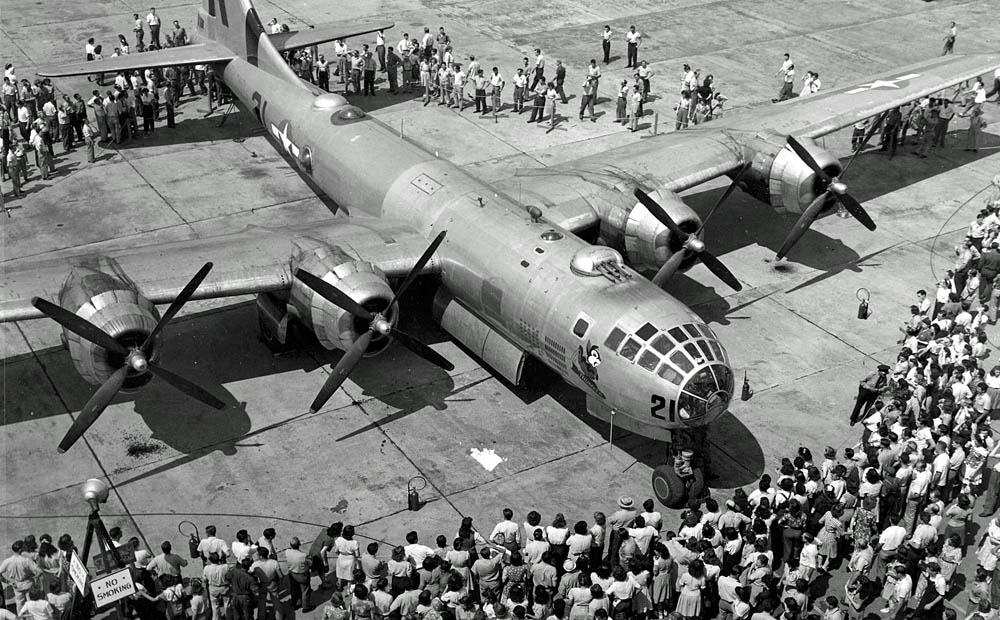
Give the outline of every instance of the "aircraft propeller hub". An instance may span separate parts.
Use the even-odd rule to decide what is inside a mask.
[[[392,323],[386,319],[381,315],[376,315],[376,316],[372,323],[372,330],[383,336],[389,335],[392,330]]]
[[[832,192],[838,195],[842,195],[846,194],[847,190],[847,186],[842,182],[836,179],[830,184],[828,189]]]
[[[685,248],[691,252],[700,253],[705,250],[705,245],[703,241],[695,237],[691,237],[685,244]]]
[[[142,373],[147,371],[148,365],[148,361],[146,356],[142,351],[135,349],[128,355],[128,363],[132,370]]]

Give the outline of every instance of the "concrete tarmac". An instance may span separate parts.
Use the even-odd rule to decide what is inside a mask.
[[[451,538],[464,515],[488,532],[507,505],[521,518],[529,510],[589,520],[595,509],[610,513],[618,496],[651,497],[650,471],[665,460],[664,446],[609,429],[586,415],[583,394],[538,371],[526,387],[508,386],[428,321],[426,290],[414,292],[404,323],[457,365],[446,374],[397,346],[362,363],[322,413],[310,414],[307,406],[340,355],[309,344],[277,356],[258,341],[255,310],[249,298],[191,304],[168,331],[163,353],[166,367],[200,380],[230,405],[221,413],[204,408],[157,381],[136,395],[120,396],[71,452],[58,455],[54,447],[93,390],[76,375],[54,322],[36,321],[1,326],[4,360],[0,541],[46,532],[83,538],[87,509],[79,489],[87,477],[106,477],[115,487],[104,516],[156,550],[164,539],[183,549],[178,523],[214,524],[228,541],[238,529],[277,528],[279,548],[294,534],[306,540],[333,520],[357,524],[363,536],[397,545],[414,528],[428,545],[439,532]],[[264,21],[274,16],[294,29],[334,19],[382,17],[396,21],[388,41],[445,26],[462,61],[471,53],[509,78],[536,46],[568,66],[567,90],[573,97],[555,130],[531,125],[510,109],[511,87],[504,92],[506,110],[484,117],[388,94],[381,76],[376,97],[355,97],[356,103],[428,149],[493,181],[527,168],[559,163],[650,136],[670,130],[682,62],[715,75],[717,87],[729,97],[726,115],[765,104],[777,93],[781,53],[790,52],[800,74],[814,69],[828,89],[939,54],[947,22],[959,22],[958,53],[997,50],[996,6],[986,0],[959,2],[646,1],[617,5],[594,1],[502,2],[479,0],[328,3],[292,0],[257,4]],[[773,257],[794,220],[738,192],[707,227],[706,242],[746,286],[735,295],[699,265],[668,287],[707,321],[727,345],[738,377],[747,376],[757,393],[712,427],[715,496],[724,500],[805,444],[818,458],[826,444],[840,449],[858,442],[858,430],[847,426],[858,379],[895,357],[900,326],[918,288],[930,290],[952,261],[951,250],[984,200],[983,190],[1000,168],[1000,108],[988,103],[985,143],[976,154],[963,151],[967,123],[956,118],[946,146],[919,160],[904,147],[894,160],[870,148],[852,168],[847,182],[880,226],[871,234],[852,219],[821,219],[783,262]],[[277,226],[328,217],[331,209],[274,149],[250,115],[232,109],[208,113],[205,98],[183,96],[176,130],[159,123],[154,134],[119,146],[102,145],[97,164],[87,164],[81,149],[57,157],[57,176],[40,182],[35,167],[26,198],[7,201],[11,217],[0,217],[4,271],[31,259],[206,236],[253,225]],[[131,13],[149,10],[132,0],[86,3],[0,1],[0,50],[21,77],[33,77],[32,66],[78,58],[89,35],[109,49],[117,32],[131,38]],[[645,35],[640,55],[654,67],[651,112],[636,135],[613,123],[612,85],[625,77],[623,34],[632,23]],[[600,59],[600,33],[606,23],[614,28],[613,62],[603,69],[598,122],[577,121],[580,84],[589,57]],[[704,217],[724,188],[715,181],[688,192],[685,200]],[[175,19],[192,28],[194,3],[156,7],[166,24]],[[823,145],[842,158],[850,153],[850,129],[824,138]],[[407,484],[425,479],[420,512],[407,511]],[[59,91],[89,93],[95,86],[82,78],[56,81]],[[856,293],[870,291],[872,317],[858,321]],[[491,449],[503,460],[489,471],[470,454]],[[665,529],[675,529],[677,514],[667,509]],[[963,610],[966,595],[959,593],[949,603]]]

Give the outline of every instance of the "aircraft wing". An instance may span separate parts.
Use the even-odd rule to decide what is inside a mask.
[[[306,251],[319,245],[337,246],[354,259],[372,262],[390,277],[403,277],[418,260],[428,244],[427,238],[411,228],[368,218],[337,218],[292,228],[274,229],[253,227],[227,235],[152,245],[146,247],[66,256],[38,261],[9,261],[3,265],[4,277],[0,284],[0,323],[44,317],[29,302],[34,295],[56,302],[61,288],[73,267],[86,267],[106,273],[130,285],[155,304],[171,303],[192,276],[206,261],[214,262],[214,268],[192,297],[196,300],[287,290],[292,283],[292,259],[299,251]],[[441,265],[435,255],[421,273],[436,273]]]
[[[44,66],[37,69],[36,74],[42,77],[62,77],[126,71],[141,70],[147,68],[183,65],[227,62],[237,57],[233,51],[218,43],[211,41],[206,42],[114,57],[105,58],[101,60],[76,62],[62,65]]]
[[[791,134],[813,138],[825,135],[914,100],[935,94],[954,86],[992,72],[1000,66],[1000,53],[985,54],[952,55],[940,57],[890,71],[874,77],[867,82],[843,87],[757,109],[745,115],[733,115],[733,123],[725,123],[729,128],[755,132],[767,128],[783,135]]]
[[[285,51],[313,46],[336,40],[342,40],[361,35],[393,28],[395,23],[371,21],[367,22],[347,21],[323,24],[304,30],[278,33],[269,35],[270,42],[280,51]]]

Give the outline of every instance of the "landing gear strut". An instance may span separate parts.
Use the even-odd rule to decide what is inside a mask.
[[[673,439],[668,448],[668,463],[654,468],[652,476],[652,483],[654,494],[663,505],[672,508],[684,507],[693,499],[700,504],[712,494],[705,482],[708,468],[707,437],[706,429],[702,427],[683,431],[674,431]]]

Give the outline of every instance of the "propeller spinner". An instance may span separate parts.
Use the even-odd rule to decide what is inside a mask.
[[[455,368],[449,361],[425,344],[413,337],[395,328],[387,316],[398,300],[413,282],[433,255],[445,237],[446,232],[442,231],[431,243],[411,269],[383,312],[373,313],[363,307],[345,293],[326,281],[299,268],[294,275],[315,292],[331,303],[350,313],[361,320],[369,322],[369,329],[359,337],[345,353],[334,367],[310,407],[310,411],[314,413],[320,410],[333,394],[342,384],[360,360],[375,336],[390,336],[417,355],[443,369],[450,371]]]
[[[124,364],[104,382],[87,402],[58,446],[59,453],[67,451],[88,429],[98,418],[121,388],[128,376],[150,372],[185,394],[216,409],[223,409],[225,404],[207,391],[186,379],[164,369],[149,359],[153,343],[164,328],[191,297],[212,268],[212,263],[208,261],[188,283],[161,318],[142,344],[127,348],[91,322],[60,306],[38,297],[33,298],[31,303],[37,309],[73,333],[90,342],[124,357]]]
[[[802,161],[818,175],[825,188],[802,213],[799,219],[787,236],[777,254],[778,259],[784,258],[819,215],[831,197],[839,202],[849,213],[869,230],[876,230],[876,224],[858,201],[848,193],[846,184],[842,183],[842,178],[857,157],[865,148],[884,119],[884,113],[870,128],[848,162],[837,176],[831,177],[821,168],[803,144],[793,136],[789,135],[786,142]]]

